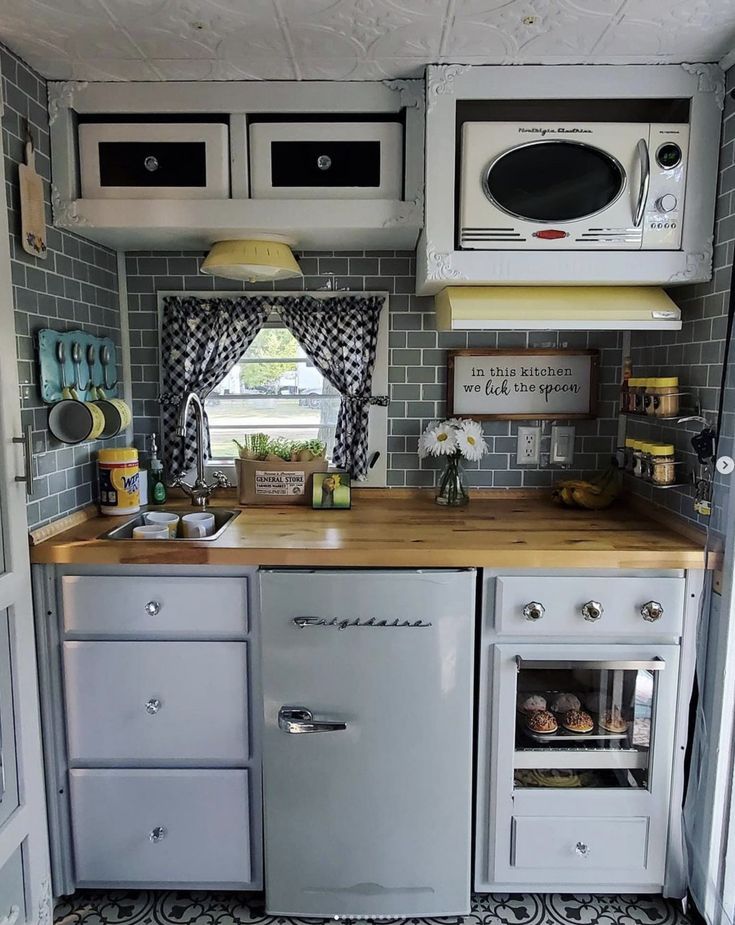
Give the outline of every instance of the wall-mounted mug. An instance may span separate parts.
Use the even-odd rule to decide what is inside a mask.
[[[93,402],[82,401],[74,397],[65,397],[52,406],[49,412],[48,426],[50,431],[55,438],[64,443],[73,445],[89,440],[98,439],[104,431],[106,422],[104,412]],[[70,390],[72,395],[77,394]]]
[[[113,433],[105,433],[102,438],[106,439],[128,428],[132,422],[132,412],[129,406],[123,399],[115,398],[108,398],[102,388],[96,387],[93,391],[97,404],[101,406],[104,413],[110,420],[110,426],[119,419],[119,425],[118,430]]]
[[[100,439],[109,439],[119,434],[123,430],[122,417],[118,408],[110,400],[104,399],[98,399],[93,402],[103,413],[105,420],[105,427],[100,435]]]
[[[184,537],[189,538],[202,538],[214,534],[215,522],[214,514],[206,512],[197,512],[184,515],[181,519],[182,529]]]

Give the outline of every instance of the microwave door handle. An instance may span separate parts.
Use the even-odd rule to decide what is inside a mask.
[[[645,138],[640,138],[636,146],[636,153],[639,161],[640,169],[640,182],[634,218],[634,223],[635,227],[639,227],[642,222],[648,197],[650,181],[650,163],[648,146]]]

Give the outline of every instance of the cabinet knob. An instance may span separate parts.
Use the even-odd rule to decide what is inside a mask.
[[[525,618],[530,621],[536,621],[542,618],[545,612],[545,607],[539,602],[532,601],[525,605],[522,612]]]
[[[161,841],[166,837],[167,833],[167,829],[163,826],[155,826],[149,834],[149,838],[152,843],[157,843]]]
[[[583,857],[588,857],[590,853],[589,845],[578,841],[575,847],[575,852],[578,856]]]
[[[595,622],[600,619],[604,612],[604,608],[601,603],[593,600],[590,600],[582,606],[581,611],[582,615],[587,622]]]
[[[156,601],[150,601],[145,604],[145,610],[149,616],[153,616],[157,615],[160,611],[161,607],[160,603]]]
[[[157,171],[160,166],[158,159],[154,156],[150,155],[145,158],[143,163],[146,170],[151,173]]]
[[[664,615],[664,609],[661,603],[654,601],[649,601],[642,606],[640,612],[644,620],[648,622],[656,622]]]
[[[325,171],[331,167],[332,163],[332,159],[327,155],[320,155],[317,159],[317,165],[320,170]]]
[[[151,698],[146,702],[145,707],[147,713],[151,715],[155,714],[160,711],[161,705],[161,701],[156,698]]]

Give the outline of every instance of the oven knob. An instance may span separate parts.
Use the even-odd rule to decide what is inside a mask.
[[[599,602],[590,600],[581,607],[581,612],[585,620],[589,622],[595,622],[599,620],[605,611],[603,605]]]
[[[658,212],[667,213],[675,210],[678,204],[677,197],[670,193],[668,193],[659,197],[655,202],[655,207]]]
[[[523,614],[526,619],[530,621],[537,621],[541,619],[545,612],[545,608],[540,602],[529,602],[523,609]]]
[[[649,601],[641,607],[640,613],[645,621],[650,622],[656,622],[664,615],[664,608],[659,602],[653,601]]]
[[[332,159],[327,155],[320,155],[317,159],[317,165],[320,170],[325,171],[331,167],[332,163]]]
[[[159,169],[160,165],[158,159],[154,156],[150,155],[145,158],[143,163],[145,168],[149,172],[154,172]]]

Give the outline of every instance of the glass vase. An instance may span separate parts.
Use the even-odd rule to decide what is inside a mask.
[[[448,506],[459,506],[466,505],[469,501],[469,496],[464,484],[461,471],[459,455],[455,454],[447,457],[446,466],[441,476],[437,495],[435,499],[437,504]]]

